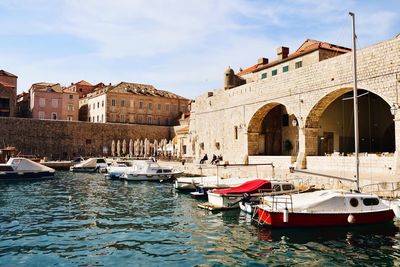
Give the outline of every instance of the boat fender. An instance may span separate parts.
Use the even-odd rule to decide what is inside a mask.
[[[283,221],[284,223],[288,223],[289,217],[289,212],[287,207],[285,207],[285,209],[283,211]]]
[[[350,213],[347,219],[348,223],[353,224],[356,222],[355,217],[351,214]]]

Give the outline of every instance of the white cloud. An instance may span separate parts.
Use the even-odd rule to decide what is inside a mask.
[[[224,69],[229,65],[236,70],[252,66],[261,55],[274,60],[276,48],[282,45],[289,46],[293,52],[307,37],[344,45],[350,45],[350,19],[346,13],[350,10],[356,12],[359,41],[363,46],[392,37],[394,30],[400,24],[392,5],[380,4],[378,11],[376,6],[365,5],[360,6],[357,1],[346,1],[328,0],[324,1],[300,0],[265,1],[261,0],[194,0],[190,1],[174,0],[116,0],[112,1],[90,0],[83,1],[73,0],[56,1],[36,0],[27,0],[10,3],[0,2],[0,7],[5,15],[0,18],[3,28],[0,34],[6,41],[8,36],[29,36],[42,38],[44,50],[29,48],[31,44],[20,44],[19,49],[0,50],[3,66],[18,73],[20,89],[26,89],[30,84],[41,80],[58,81],[65,84],[83,79],[93,82],[117,82],[121,80],[149,83],[185,96],[192,97],[221,86]],[[48,52],[46,44],[53,39],[60,50]],[[77,40],[71,45],[63,39]],[[23,55],[14,54],[22,51],[29,51]],[[64,50],[73,52],[65,55]],[[83,43],[85,48],[77,47]]]

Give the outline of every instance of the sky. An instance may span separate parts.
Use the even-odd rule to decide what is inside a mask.
[[[167,90],[182,96],[193,99],[202,94],[222,87],[224,70],[229,66],[237,72],[241,68],[246,68],[256,64],[257,58],[266,57],[272,60],[276,59],[276,48],[287,45],[292,53],[308,38],[351,47],[351,19],[347,12],[354,12],[356,16],[357,47],[363,48],[393,38],[400,33],[400,0],[394,0],[225,0],[21,0],[0,0],[0,68],[18,76],[18,93],[28,90],[34,82],[51,82],[66,85],[83,80],[95,84],[100,82],[117,84],[121,81],[154,85],[158,89]]]

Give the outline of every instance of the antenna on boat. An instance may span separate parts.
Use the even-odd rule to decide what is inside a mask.
[[[352,48],[353,70],[353,94],[354,116],[354,136],[355,148],[356,170],[356,188],[358,192],[359,190],[359,136],[358,113],[358,107],[357,84],[357,76],[356,53],[356,37],[357,39],[355,32],[355,14],[351,12],[349,12],[349,14],[352,18]]]

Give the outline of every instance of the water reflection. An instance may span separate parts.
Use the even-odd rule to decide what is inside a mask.
[[[274,265],[294,265],[312,262],[317,265],[341,265],[372,264],[395,265],[400,258],[399,231],[397,224],[374,228],[353,228],[293,230],[260,229],[254,225],[241,213],[236,210],[214,213],[197,208],[198,201],[191,199],[189,195],[174,192],[171,184],[159,183],[127,183],[107,180],[98,174],[78,174],[65,172],[56,174],[56,179],[30,183],[14,183],[0,184],[0,266],[14,266],[61,265],[66,266],[89,265],[129,265],[158,266],[163,264],[176,266],[193,266],[203,264],[207,266]]]

